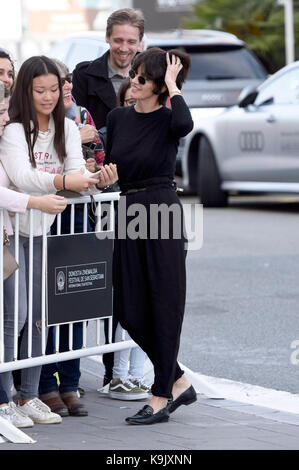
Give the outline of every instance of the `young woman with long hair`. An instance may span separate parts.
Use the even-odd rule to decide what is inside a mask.
[[[42,365],[39,387],[39,398],[56,413],[63,417],[68,415],[77,416],[86,416],[89,412],[77,395],[80,376],[80,358],[54,363]],[[59,60],[51,58],[59,70],[62,86],[63,99],[66,116],[77,124],[81,139],[81,143],[92,142],[100,142],[99,137],[91,116],[87,109],[79,106],[73,101],[72,94],[72,75],[66,65]],[[81,321],[73,324],[73,339],[72,346],[73,350],[82,348],[83,336],[83,325]],[[84,204],[76,204],[75,218],[74,223],[74,232],[84,232]],[[59,337],[60,339],[59,348],[60,353],[69,349],[69,325],[65,324],[60,326],[60,332]],[[61,217],[61,234],[67,234],[70,232],[71,210],[71,206],[67,206]],[[86,163],[86,167],[93,172],[98,170],[98,164],[103,165],[104,155],[104,151],[99,152],[95,152],[95,159],[90,159]],[[54,326],[49,328],[46,351],[46,355],[55,353],[55,335],[56,329]],[[51,228],[51,234],[57,234],[57,226],[55,222]],[[87,231],[91,231],[90,221],[87,219]],[[59,385],[56,379],[56,373],[59,373]]]
[[[10,189],[11,183],[0,161],[0,206],[4,211],[4,226],[10,238],[13,234],[13,228],[7,211],[14,212],[24,213],[26,209],[37,209],[52,214],[56,214],[61,212],[65,209],[67,202],[63,197],[52,194],[51,195],[33,196]],[[0,375],[0,417],[4,418],[17,427],[31,427],[34,423],[30,418],[20,413],[13,401],[11,402],[1,384],[1,373]],[[0,138],[9,119],[8,111],[10,91],[0,79]],[[5,286],[7,281],[4,282]],[[1,68],[1,60],[0,65]]]

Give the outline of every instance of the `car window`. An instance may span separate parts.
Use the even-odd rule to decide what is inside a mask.
[[[281,104],[299,104],[299,67],[292,70],[287,71],[282,75],[278,77],[274,80],[262,87],[255,101],[255,105],[260,105],[268,103]]]
[[[98,42],[94,41],[94,42],[91,41],[87,42],[84,41],[80,42],[74,42],[67,56],[66,61],[70,70],[74,70],[77,64],[83,61],[93,60],[101,56],[108,48],[103,43],[103,45]]]
[[[64,61],[71,46],[71,41],[69,40],[65,40],[67,41],[62,41],[53,45],[52,44],[50,55],[52,58],[56,58],[61,60]]]
[[[180,49],[191,55],[191,69],[188,80],[207,80],[240,79],[253,79],[260,78],[265,79],[266,73],[262,66],[250,52],[250,51],[243,47],[229,47],[217,46],[209,47],[189,46],[183,47],[179,46]],[[166,47],[162,46],[163,49],[169,50],[174,47]]]
[[[192,67],[189,79],[204,79],[208,80],[229,79],[265,78],[265,74],[259,64],[249,52],[245,48],[230,50],[212,50],[195,53],[191,53]]]

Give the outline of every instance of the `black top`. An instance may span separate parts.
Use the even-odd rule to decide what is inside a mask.
[[[109,50],[103,56],[93,61],[88,61],[79,63],[73,72],[73,88],[72,93],[78,106],[85,106],[90,113],[95,123],[97,130],[106,125],[106,117],[109,112],[116,107],[117,102],[116,95],[111,80],[109,79],[108,68]]]
[[[176,157],[180,138],[185,136],[194,128],[191,114],[182,96],[174,95],[171,100],[171,109],[164,106],[157,110],[149,113],[138,113],[133,106],[116,108],[109,113],[107,119],[107,143],[105,163],[116,163],[118,171],[120,185],[138,181],[142,181],[157,177],[174,177]]]

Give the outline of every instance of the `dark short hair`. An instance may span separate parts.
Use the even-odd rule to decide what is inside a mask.
[[[10,109],[9,107],[10,122],[17,122],[23,125],[29,153],[29,159],[32,165],[35,169],[36,165],[34,154],[34,148],[38,135],[39,129],[37,116],[33,101],[33,79],[42,75],[53,74],[57,77],[60,94],[58,102],[53,112],[53,116],[55,127],[54,147],[57,152],[60,161],[63,162],[66,156],[64,127],[65,113],[60,75],[58,69],[50,58],[43,56],[33,56],[25,61],[20,68],[16,82],[14,91],[10,100]],[[30,126],[33,122],[33,128]]]
[[[159,95],[159,104],[165,104],[166,100],[169,95],[168,89],[162,93],[162,88],[166,85],[164,80],[167,67],[166,55],[166,51],[160,48],[153,47],[135,56],[132,64],[132,68],[136,74],[140,66],[144,76],[155,83],[154,93]],[[180,90],[189,72],[191,64],[190,56],[187,54],[177,49],[172,49],[168,51],[170,58],[174,55],[180,58],[183,67],[179,73],[176,80],[176,85]]]
[[[120,9],[113,12],[109,17],[107,21],[106,34],[107,38],[111,36],[113,27],[115,25],[120,25],[129,24],[139,29],[139,38],[141,42],[144,34],[144,18],[143,14],[141,10],[135,9],[126,8],[124,9]]]
[[[121,84],[117,95],[117,106],[119,106],[123,107],[125,103],[125,97],[127,90],[131,88],[131,81],[129,77],[128,77],[124,79]]]

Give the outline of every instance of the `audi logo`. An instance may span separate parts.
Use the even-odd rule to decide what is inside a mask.
[[[250,131],[246,132],[241,132],[239,138],[239,144],[241,151],[255,152],[259,152],[263,151],[264,147],[264,136],[262,132],[256,131]]]

